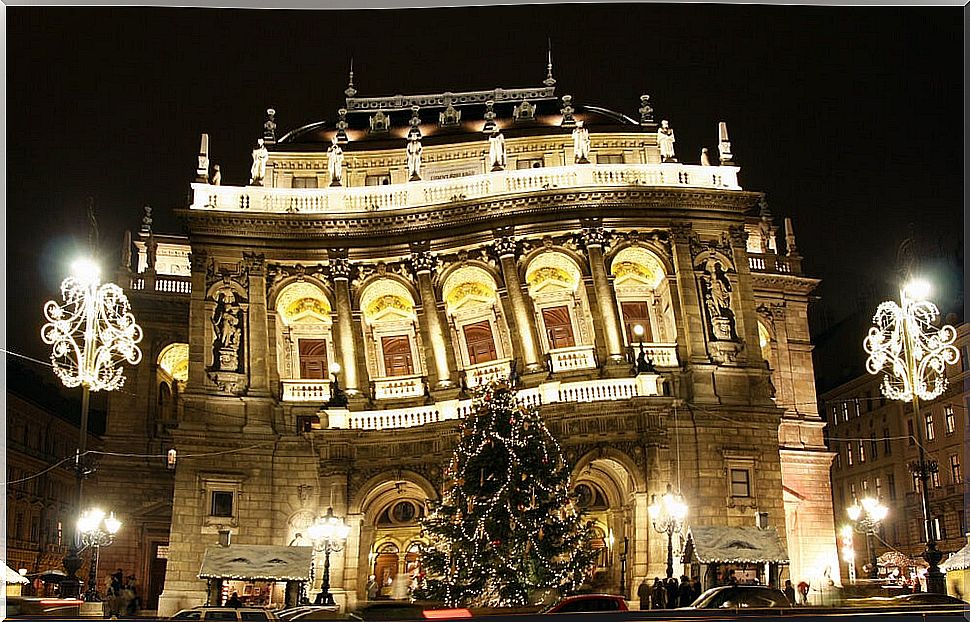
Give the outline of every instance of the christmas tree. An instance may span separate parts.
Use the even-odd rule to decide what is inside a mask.
[[[421,565],[425,575],[419,596],[445,602],[449,606],[520,606],[529,604],[533,595],[551,588],[565,594],[581,584],[596,557],[588,543],[591,525],[585,522],[569,498],[569,471],[558,444],[536,411],[517,404],[514,391],[504,382],[487,387],[476,399],[476,408],[463,422],[459,443],[445,473],[446,489],[442,500],[422,523],[429,544],[422,547]]]

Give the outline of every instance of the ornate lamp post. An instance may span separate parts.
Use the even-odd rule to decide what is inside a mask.
[[[55,372],[66,387],[82,386],[82,403],[79,442],[75,466],[77,509],[81,507],[83,478],[87,473],[82,463],[86,450],[90,391],[111,391],[121,387],[125,379],[120,365],[123,360],[135,366],[141,359],[142,353],[136,344],[142,339],[142,331],[131,314],[128,300],[121,288],[113,283],[101,284],[99,269],[93,261],[81,259],[72,265],[72,274],[61,283],[61,293],[65,303],[61,305],[52,300],[45,304],[44,311],[47,322],[42,328],[41,335],[43,342],[52,346],[51,361]],[[76,532],[63,563],[69,577],[62,584],[62,595],[75,598],[80,595],[80,583],[75,574],[82,564],[79,555],[79,533]]]
[[[343,544],[350,532],[350,527],[340,518],[333,514],[333,508],[329,507],[325,516],[316,520],[307,530],[308,535],[314,543],[314,551],[323,551],[325,556],[324,570],[320,592],[317,597],[316,604],[331,605],[336,604],[330,591],[330,553],[342,551]],[[311,562],[311,586],[314,579],[313,572],[315,564]]]
[[[875,535],[880,524],[885,518],[888,513],[888,508],[879,502],[879,500],[871,497],[865,497],[860,501],[853,499],[853,505],[847,508],[847,513],[856,531],[866,535],[866,545],[870,568],[868,575],[870,579],[878,579],[877,559],[875,551],[871,544],[871,536]]]
[[[930,509],[929,486],[930,474],[939,467],[935,462],[926,460],[923,442],[923,420],[920,415],[919,400],[933,400],[944,392],[947,385],[945,370],[947,364],[955,364],[959,359],[958,350],[952,345],[956,335],[955,329],[950,325],[935,326],[940,314],[938,308],[926,298],[929,288],[925,282],[911,282],[901,290],[901,306],[889,300],[879,305],[873,319],[875,327],[871,328],[863,344],[869,356],[866,363],[868,372],[874,375],[886,370],[881,389],[888,398],[912,403],[918,451],[918,462],[911,467],[920,480],[921,502],[926,542],[923,558],[929,565],[927,576],[927,591],[931,593],[946,593],[945,578],[939,567],[942,556],[936,545],[936,530]]]
[[[347,395],[339,385],[339,381],[338,376],[341,370],[341,366],[335,362],[328,366],[332,376],[330,397],[327,403],[328,407],[346,408],[348,404],[348,399]]]
[[[645,373],[653,373],[656,371],[651,359],[646,356],[643,338],[645,331],[644,327],[640,324],[633,325],[633,331],[639,342],[639,351],[636,363],[636,369],[638,374]]]
[[[681,496],[672,492],[670,484],[668,484],[666,492],[658,501],[655,495],[652,495],[649,512],[655,532],[667,534],[667,556],[666,577],[670,579],[673,575],[673,553],[672,540],[673,534],[681,532],[688,511],[688,507]]]
[[[97,508],[92,508],[82,513],[77,523],[77,529],[82,546],[81,551],[85,548],[92,547],[92,552],[87,585],[87,589],[84,595],[84,600],[88,602],[101,602],[101,597],[97,590],[97,571],[101,547],[110,545],[122,524],[112,512],[106,518],[104,511]]]

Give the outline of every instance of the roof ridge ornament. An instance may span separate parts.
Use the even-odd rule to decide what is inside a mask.
[[[420,139],[421,137],[419,111],[420,107],[416,105],[411,107],[412,116],[409,121],[410,128],[408,132],[408,139]]]
[[[572,128],[576,127],[576,120],[573,115],[575,110],[571,104],[572,100],[571,95],[563,95],[562,98],[563,106],[561,109],[562,118],[561,127],[566,128]]]
[[[276,110],[272,108],[267,108],[266,112],[267,116],[267,119],[264,124],[264,131],[263,135],[264,143],[268,145],[272,145],[276,143],[276,131],[277,125],[275,121]]]
[[[654,125],[656,124],[653,115],[654,110],[653,109],[649,102],[650,98],[650,94],[641,94],[640,99],[641,104],[639,111],[641,116],[640,121],[641,126]]]
[[[195,181],[198,183],[208,183],[209,179],[209,137],[207,133],[202,133],[201,136],[200,148],[198,156],[198,163]]]
[[[485,102],[486,108],[484,115],[485,123],[482,130],[483,133],[490,134],[498,130],[497,122],[495,122],[496,114],[494,111],[494,100],[488,100]]]
[[[718,147],[721,165],[734,165],[733,157],[730,140],[729,141],[727,126],[726,122],[721,121],[719,124],[719,143]]]
[[[553,76],[553,67],[551,47],[551,37],[547,39],[547,75],[543,83],[545,85],[552,88],[557,82]]]
[[[349,72],[348,85],[344,92],[347,97],[350,98],[354,97],[356,95],[357,91],[354,86],[353,58],[351,55],[350,60],[350,65]]]
[[[347,108],[340,108],[338,111],[338,120],[336,124],[337,131],[336,136],[338,143],[343,145],[348,143],[349,139],[346,132],[348,125],[346,118],[347,112]]]

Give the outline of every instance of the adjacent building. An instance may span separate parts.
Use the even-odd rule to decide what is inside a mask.
[[[938,548],[945,555],[956,552],[966,545],[967,524],[965,495],[966,435],[970,395],[967,390],[968,350],[970,346],[970,324],[958,325],[955,345],[960,351],[960,361],[947,370],[948,390],[933,402],[920,402],[921,422],[915,419],[911,403],[889,400],[881,394],[882,375],[865,374],[822,395],[829,445],[836,456],[832,469],[835,518],[838,525],[851,524],[845,511],[855,500],[867,496],[879,498],[890,510],[880,527],[879,538],[870,539],[878,557],[895,550],[910,558],[919,559],[925,545],[919,479],[911,468],[918,460],[916,425],[921,425],[927,460],[934,461],[939,468],[930,475],[930,509],[939,531]],[[864,577],[862,566],[868,563],[864,536],[858,535],[854,540],[857,574]],[[884,566],[879,571],[884,575],[895,571],[893,566]],[[842,556],[843,569],[847,570],[847,560]]]
[[[817,404],[806,311],[816,280],[803,275],[790,220],[783,236],[762,195],[742,188],[725,126],[713,120],[657,119],[645,94],[634,117],[558,94],[551,70],[536,87],[361,98],[351,84],[336,119],[278,133],[272,109],[254,151],[249,185],[224,185],[208,162],[208,136],[204,136],[190,205],[177,210],[188,236],[160,236],[147,219],[119,273],[144,332],[144,362],[130,372],[126,392],[112,394],[106,445],[143,457],[104,459],[97,495],[126,522],[104,565],[138,568],[161,615],[219,598],[230,586],[249,602],[281,602],[286,587],[242,570],[217,567],[213,546],[307,546],[307,527],[330,508],[352,527],[343,549],[330,557],[333,593],[346,606],[364,598],[369,574],[387,588],[416,570],[421,533],[418,522],[440,493],[457,432],[476,388],[496,378],[515,377],[521,402],[538,407],[572,465],[578,503],[597,524],[597,585],[615,592],[664,573],[667,537],[652,530],[647,510],[651,497],[672,484],[690,504],[689,526],[753,527],[778,530],[773,553],[783,578],[840,581],[828,474],[834,454],[825,445]],[[699,157],[676,152],[675,123],[710,123],[713,148]],[[323,558],[316,555],[312,591],[319,589]],[[165,455],[176,450],[175,469],[166,468]],[[281,549],[275,560],[296,559]]]

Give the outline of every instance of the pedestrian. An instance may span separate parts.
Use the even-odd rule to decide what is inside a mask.
[[[682,575],[680,584],[678,589],[679,595],[679,607],[687,607],[691,605],[693,601],[692,595],[693,591],[691,587],[690,581],[687,575]]]
[[[666,592],[664,586],[659,577],[655,577],[651,592],[651,603],[652,609],[664,609],[666,605]]]
[[[797,585],[797,587],[799,598],[799,604],[804,605],[808,604],[807,598],[809,591],[810,586],[808,582],[802,581]]]
[[[785,595],[788,599],[790,603],[794,604],[796,603],[795,590],[790,580],[786,580],[783,591]]]
[[[129,575],[124,590],[124,598],[127,603],[126,609],[125,609],[128,616],[135,616],[140,608],[140,599],[137,592],[136,580],[134,575]]]
[[[679,588],[677,580],[671,577],[666,580],[665,586],[667,594],[666,593],[667,608],[670,609],[677,608],[679,601]]]
[[[640,605],[640,610],[646,610],[650,608],[651,594],[651,590],[650,585],[647,581],[646,577],[644,577],[637,589],[637,596],[639,597]]]
[[[696,600],[700,596],[702,592],[702,587],[699,578],[696,576],[694,576],[691,583],[692,591],[692,602]]]
[[[230,597],[226,602],[225,607],[230,608],[242,608],[242,603],[237,592],[233,591]]]
[[[367,599],[371,601],[375,600],[377,596],[379,588],[376,581],[376,576],[372,574],[369,576],[368,581],[366,587]]]

